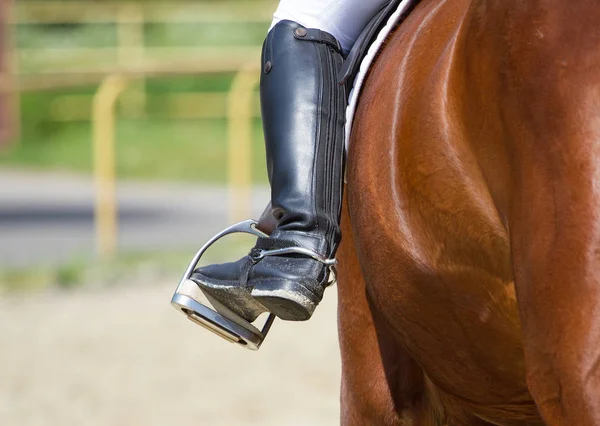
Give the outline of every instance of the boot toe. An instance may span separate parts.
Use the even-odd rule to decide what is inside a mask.
[[[196,269],[192,275],[197,276],[208,282],[238,282],[244,266],[246,262],[246,258],[243,258],[235,262],[231,262],[227,263],[206,265]]]

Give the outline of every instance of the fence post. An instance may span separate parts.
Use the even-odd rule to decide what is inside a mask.
[[[252,135],[253,113],[253,97],[254,89],[259,80],[260,72],[256,65],[260,62],[256,60],[256,64],[249,64],[241,68],[234,79],[228,97],[228,173],[230,204],[230,221],[234,223],[250,217],[251,213],[251,185]]]
[[[118,62],[121,68],[130,68],[133,64],[133,68],[139,68],[144,61],[145,50],[144,29],[145,15],[141,5],[128,2],[118,6],[116,19],[118,39]],[[121,101],[121,113],[125,116],[131,118],[140,118],[145,116],[146,108],[146,86],[144,77],[140,76],[130,86],[127,92],[123,97]]]
[[[13,44],[13,22],[15,21],[11,18],[14,5],[12,0],[0,0],[0,147],[4,146],[18,138],[20,130],[20,120],[18,87],[15,78],[16,59]]]
[[[102,256],[110,256],[116,253],[118,225],[116,191],[115,126],[115,104],[126,85],[125,79],[119,75],[108,75],[101,84],[93,98],[92,125],[93,129],[95,198],[95,233],[97,253]]]

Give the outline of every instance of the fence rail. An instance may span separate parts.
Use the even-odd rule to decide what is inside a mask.
[[[188,22],[207,23],[236,22],[265,22],[270,21],[277,2],[273,1],[257,0],[253,1],[220,1],[202,3],[196,2],[167,2],[145,3],[123,2],[93,2],[89,1],[65,2],[57,1],[17,2],[11,23],[18,24],[85,23],[111,23],[117,21],[124,23],[136,23],[140,21],[138,17],[143,16],[143,21],[150,23],[184,23]]]
[[[19,24],[69,24],[112,23],[117,26],[116,46],[110,47],[22,47],[13,53],[12,63],[19,64],[19,69],[14,78],[0,76],[0,88],[19,92],[48,90],[100,83],[108,75],[134,76],[136,81],[123,98],[123,102],[131,107],[133,115],[144,116],[146,97],[144,78],[178,75],[234,73],[249,63],[259,63],[260,45],[211,47],[169,47],[147,46],[144,27],[146,23],[255,23],[269,23],[277,1],[254,0],[250,1],[225,1],[201,3],[183,2],[152,2],[148,3],[120,2],[84,2],[38,1],[16,2],[9,20],[15,29]]]
[[[208,93],[186,93],[166,94],[155,98],[161,101],[164,114],[152,114],[156,118],[185,119],[209,119],[222,118],[228,114],[228,104],[230,95],[222,92],[210,92]],[[55,98],[50,105],[50,118],[55,121],[67,122],[74,121],[88,121],[91,116],[93,95],[62,95]],[[249,115],[254,118],[260,117],[260,107],[257,93],[253,93],[252,97],[249,101]],[[136,116],[130,117],[125,112],[120,115],[124,118],[137,118]],[[149,95],[146,100],[153,101],[154,97]]]
[[[95,97],[69,96],[58,97],[52,107],[54,118],[60,120],[79,120],[85,116],[92,119],[96,189],[96,241],[99,254],[109,255],[115,252],[118,225],[116,211],[115,188],[115,139],[116,103],[125,88],[125,82],[129,81],[129,91],[122,96],[121,103],[125,107],[125,95],[137,90],[136,98],[144,103],[147,98],[144,87],[144,80],[149,77],[224,73],[237,73],[229,94],[193,93],[170,95],[167,108],[180,118],[189,118],[226,116],[228,120],[228,155],[230,199],[230,214],[234,220],[248,215],[251,173],[249,161],[252,129],[251,121],[259,112],[254,90],[259,74],[260,46],[242,46],[210,48],[190,47],[180,48],[147,47],[145,41],[145,23],[263,23],[268,24],[276,4],[275,0],[242,2],[226,1],[203,3],[185,3],[173,2],[151,3],[111,2],[107,3],[40,1],[17,2],[8,20],[13,30],[20,25],[49,24],[86,24],[111,23],[117,26],[116,46],[105,48],[26,48],[14,52],[10,60],[17,63],[27,59],[31,64],[19,72],[14,69],[11,76],[0,75],[0,92],[15,93],[93,84],[100,85]]]
[[[143,77],[149,78],[167,76],[176,76],[210,74],[235,73],[245,64],[238,58],[230,58],[219,63],[193,62],[146,65],[142,64],[132,67],[105,67],[84,73],[63,73],[58,71],[38,74],[21,75],[16,79],[8,78],[4,79],[0,78],[0,87],[6,90],[15,90],[23,92],[51,90],[88,85],[98,85],[106,75],[115,74],[138,78]],[[259,71],[259,61],[251,61],[256,63],[256,70]]]
[[[140,69],[157,68],[166,68],[173,70],[175,66],[186,68],[190,65],[220,72],[230,72],[233,63],[238,67],[250,61],[259,60],[260,56],[260,47],[254,46],[216,48],[212,47],[179,47],[175,48],[153,47],[138,47],[124,48],[119,46],[100,48],[57,48],[39,49],[23,48],[14,53],[15,59],[20,63],[28,62],[27,68],[21,67],[20,75],[40,75],[61,73],[66,75],[83,74],[112,71],[122,68],[129,69],[134,73],[136,68]]]

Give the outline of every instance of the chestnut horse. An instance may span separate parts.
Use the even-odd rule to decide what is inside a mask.
[[[344,240],[339,251],[339,327],[342,356],[342,423],[350,425],[600,425],[600,3],[596,0],[422,0],[391,37],[373,66],[360,98],[348,154],[346,205],[342,216]]]

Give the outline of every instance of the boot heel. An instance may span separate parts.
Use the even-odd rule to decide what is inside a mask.
[[[310,319],[316,307],[320,300],[309,290],[300,284],[295,282],[285,282],[278,281],[274,282],[261,282],[254,286],[251,294],[253,298],[270,312],[281,319],[291,321],[305,321]]]

